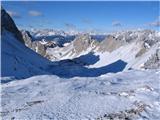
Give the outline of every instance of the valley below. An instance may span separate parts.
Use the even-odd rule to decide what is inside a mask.
[[[1,7],[2,30],[1,28],[1,104],[0,117],[4,120],[159,120],[160,118],[160,31],[144,29],[140,30],[128,30],[101,34],[90,32],[83,33],[79,32],[71,33],[63,31],[50,29],[31,29],[30,31],[23,29],[19,30],[10,15]]]

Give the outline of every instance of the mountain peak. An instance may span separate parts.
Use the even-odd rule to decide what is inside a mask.
[[[6,30],[12,33],[20,42],[24,43],[24,41],[21,33],[16,26],[14,22],[10,16],[3,8],[2,6],[1,9],[1,25],[2,33],[5,29]]]

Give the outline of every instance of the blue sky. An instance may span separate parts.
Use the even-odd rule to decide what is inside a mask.
[[[154,29],[158,30],[159,22],[158,18],[160,18],[159,11],[160,13],[159,6],[160,2],[142,2],[144,1],[138,2],[137,1],[131,2],[128,1],[124,2],[95,2],[65,2],[47,1],[49,2],[43,1],[40,2],[36,1],[33,2],[29,1],[10,2],[4,1],[6,2],[2,2],[2,6],[8,11],[18,26],[19,27],[28,29],[33,27],[34,28],[42,29],[45,28],[51,28],[55,29],[70,30],[74,29],[79,30],[89,30],[106,31],[110,31],[128,29],[146,28],[150,29]]]

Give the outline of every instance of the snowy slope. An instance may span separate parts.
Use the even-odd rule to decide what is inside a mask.
[[[96,63],[94,65],[90,66],[91,68],[96,67],[101,67],[105,65],[109,64],[120,59],[126,62],[127,64],[125,68],[126,70],[130,68],[140,69],[142,68],[144,63],[153,55],[155,54],[157,49],[158,49],[159,45],[158,43],[154,45],[147,51],[145,53],[138,57],[136,57],[137,53],[141,50],[142,46],[143,43],[138,41],[139,42],[135,41],[134,42],[124,45],[110,53],[108,52],[100,53],[102,52],[95,52],[95,55],[99,55],[100,60]]]
[[[4,77],[5,76],[11,76],[19,78],[32,76],[34,75],[47,74],[47,72],[45,72],[45,70],[50,63],[48,60],[42,57],[34,52],[16,39],[13,35],[13,34],[5,30],[2,32],[1,49],[1,54],[2,60],[1,67],[2,73],[0,74]]]
[[[1,76],[4,77],[15,77],[16,79],[20,79],[32,76],[34,75],[49,74],[49,73],[45,71],[51,62],[48,60],[39,55],[27,47],[25,46],[23,38],[21,33],[16,26],[14,22],[7,12],[2,8],[1,9],[2,24],[1,35]],[[3,82],[7,82],[9,79],[6,81],[1,81]]]
[[[51,119],[56,120],[102,120],[114,118],[114,120],[126,119],[139,120],[159,120],[160,116],[160,103],[159,99],[160,95],[160,88],[159,84],[160,80],[160,72],[155,70],[145,71],[134,71],[130,71],[114,74],[107,74],[99,77],[91,78],[83,78],[77,77],[70,79],[63,79],[52,75],[48,75],[36,76],[26,79],[18,81],[13,81],[9,83],[2,84],[2,108],[3,108],[1,112],[2,118],[4,120],[12,119],[17,120],[23,119],[28,120],[30,119],[35,120],[47,120]]]
[[[49,57],[50,55],[50,60],[53,61],[57,60],[72,59],[80,56],[83,55],[87,54],[93,50],[96,46],[98,42],[95,41],[97,40],[93,40],[91,36],[88,34],[80,34],[76,36],[74,40],[66,45],[67,46],[61,47],[49,48],[45,51],[48,51],[46,52]]]
[[[144,70],[132,70],[126,71],[130,68],[139,69],[156,51],[159,46],[158,42],[159,38],[155,39],[155,35],[149,32],[149,37],[145,38],[146,32],[142,33],[141,37],[147,40],[147,48],[144,53],[143,49],[144,41],[129,40],[132,35],[133,39],[139,32],[135,34],[125,33],[123,39],[130,42],[117,47],[117,45],[113,51],[100,51],[96,48],[99,44],[93,41],[90,36],[87,35],[78,37],[78,39],[69,43],[62,48],[58,47],[51,49],[47,49],[54,62],[51,62],[36,53],[24,45],[24,43],[17,37],[17,33],[20,34],[18,29],[14,30],[16,27],[11,18],[3,11],[7,22],[3,26],[1,36],[2,37],[1,44],[1,54],[2,60],[1,64],[2,70],[1,83],[1,106],[0,115],[3,120],[50,120],[108,120],[122,120],[126,119],[137,120],[160,120],[160,69]],[[48,35],[54,35],[53,30]],[[116,33],[117,39],[121,33]],[[11,27],[7,27],[8,23],[10,23]],[[114,48],[113,43],[109,46]],[[137,58],[137,53],[140,53]],[[42,44],[45,44],[44,40]]]
[[[144,30],[136,31],[132,30],[134,31],[129,31],[114,33],[111,34],[103,41],[95,43],[96,42],[91,42],[89,46],[88,44],[87,47],[79,51],[81,52],[77,52],[76,48],[83,48],[86,44],[82,42],[87,41],[95,41],[89,37],[81,36],[76,39],[69,44],[68,44],[64,47],[59,48],[61,47],[49,48],[47,49],[47,53],[51,60],[53,61],[57,61],[61,60],[79,58],[80,56],[84,56],[90,53],[94,53],[95,56],[99,56],[99,60],[94,64],[90,65],[89,68],[97,68],[105,66],[110,64],[118,60],[121,60],[127,63],[125,70],[132,68],[135,69],[140,69],[144,68],[144,64],[154,55],[155,55],[157,50],[159,49],[160,43],[160,35],[158,31],[154,31]],[[85,59],[84,61],[80,61],[85,63],[91,60],[89,59]],[[78,44],[73,44],[76,43]]]

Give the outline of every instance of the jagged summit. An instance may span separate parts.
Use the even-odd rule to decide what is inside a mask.
[[[77,36],[73,42],[73,46],[76,53],[77,54],[81,53],[81,52],[85,51],[89,48],[93,47],[94,40],[90,38],[92,37],[88,34],[79,34],[81,35],[77,35]]]
[[[2,21],[1,42],[1,76],[4,77],[14,77],[18,79],[20,79],[28,77],[35,75],[42,74],[50,74],[45,70],[47,66],[50,62],[46,59],[42,57],[33,51],[29,48],[25,46],[21,33],[17,28],[14,22],[7,12],[2,8],[1,10],[2,14],[1,15]]]
[[[66,35],[62,36],[58,36],[60,35],[54,32],[57,32],[52,30],[47,30],[39,33],[39,30],[34,37],[29,31],[22,30],[21,33],[17,28],[14,22],[2,7],[2,34],[2,39],[6,39],[4,40],[8,41],[14,38],[11,44],[15,44],[13,42],[17,40],[22,42],[23,40],[26,46],[38,53],[42,56],[52,61],[59,61],[69,59],[75,62],[80,61],[81,65],[88,65],[84,67],[91,68],[97,68],[109,65],[114,63],[117,61],[122,61],[126,64],[123,70],[127,70],[132,68],[137,69],[159,68],[159,58],[157,59],[158,44],[160,39],[160,35],[159,32],[149,30],[125,31],[108,34],[104,40],[100,41],[93,39],[92,35],[88,34],[78,34],[71,38],[64,39]],[[29,49],[24,46],[20,49],[23,51],[25,49]],[[33,56],[33,54],[29,52],[29,56]],[[35,39],[35,36],[39,36],[37,38],[41,40]],[[20,58],[26,59],[23,55]],[[17,52],[22,54],[18,49]],[[14,52],[13,56],[17,56]],[[44,67],[43,64],[39,66]],[[48,34],[50,36],[44,36]],[[12,48],[13,51],[17,51]],[[38,59],[44,59],[43,57]],[[14,42],[18,44],[20,43]],[[91,64],[89,64],[89,60]]]
[[[21,33],[16,26],[14,22],[7,12],[2,8],[4,7],[1,7],[1,27],[2,33],[5,29],[6,30],[12,33],[17,39],[23,43],[24,43],[24,41]]]
[[[75,15],[71,15],[72,19],[67,15],[68,20],[76,19],[70,24],[66,24],[66,31],[68,28],[74,28],[67,32],[47,29],[28,31],[23,30],[19,31],[11,17],[9,16],[17,12],[11,11],[8,15],[2,7],[1,13],[2,22],[1,39],[1,103],[0,116],[2,120],[84,120],[160,120],[160,89],[159,85],[160,81],[160,31],[144,30],[137,30],[123,31],[101,35],[87,32],[82,34],[76,32],[78,26],[82,28],[99,27],[104,28],[106,21],[103,22],[104,18],[100,18],[101,14],[96,14],[100,9],[91,9],[91,14],[83,12],[85,6],[78,8],[79,4],[68,4],[72,11],[72,5],[75,13],[79,16],[74,19]],[[42,26],[51,27],[50,20],[56,16],[61,20],[57,22],[57,28],[60,21],[64,23],[66,15],[62,15],[62,10],[59,14],[52,14],[61,10],[61,7],[52,7],[51,2],[48,4],[40,3],[36,2],[36,7],[30,6],[42,12],[32,11],[34,18],[38,20],[36,24],[34,21],[32,26],[38,26],[38,21],[42,23]],[[73,24],[81,22],[77,19],[82,19],[83,17],[93,18],[93,23],[87,20],[83,21],[86,25],[80,23],[77,27]],[[17,1],[15,11],[20,12],[21,6],[17,6]],[[23,23],[23,19],[19,19],[26,27],[27,23],[26,19]],[[120,27],[120,22],[115,22],[116,24],[115,28]],[[24,12],[28,12],[30,9],[24,9]],[[36,16],[41,15],[45,13],[45,17]],[[96,2],[92,7],[100,4]],[[90,4],[88,4],[87,9],[90,8]],[[62,6],[65,8],[66,2]],[[15,3],[13,6],[9,6],[8,8],[14,7]],[[111,3],[108,8],[112,8]],[[103,8],[101,13],[105,11]],[[98,25],[98,21],[102,23]],[[104,1],[103,4],[99,8],[103,7]],[[132,23],[133,19],[129,22]],[[121,5],[125,9],[124,5]],[[80,13],[82,10],[82,16]]]

